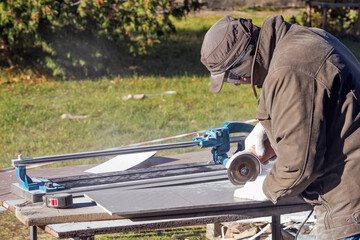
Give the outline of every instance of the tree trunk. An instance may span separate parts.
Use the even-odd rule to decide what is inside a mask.
[[[10,67],[13,67],[14,66],[10,52],[8,48],[8,44],[7,39],[3,36],[2,38],[1,36],[0,43],[0,50],[2,50],[2,54],[6,59]]]
[[[310,1],[306,1],[306,7],[308,15],[307,16],[307,26],[310,27],[311,27],[311,23],[312,19],[311,20],[312,9]]]

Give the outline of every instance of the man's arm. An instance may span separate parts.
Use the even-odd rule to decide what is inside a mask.
[[[277,154],[277,161],[263,183],[263,190],[265,194],[275,204],[280,197],[288,197],[297,195],[304,191],[311,182],[318,176],[316,164],[322,164],[326,148],[326,140],[324,105],[323,99],[326,95],[325,89],[313,79],[305,74],[285,69],[277,71],[271,76],[267,80],[263,87],[263,95],[260,100],[259,111],[264,110],[270,114],[269,119],[263,119],[262,123],[265,128]]]

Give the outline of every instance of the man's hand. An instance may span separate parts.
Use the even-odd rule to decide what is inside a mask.
[[[242,188],[236,189],[234,193],[234,197],[240,198],[249,199],[257,201],[265,201],[268,199],[267,198],[263,192],[262,187],[263,183],[265,179],[266,175],[260,175],[262,176],[258,176],[256,180],[252,182],[247,182]]]
[[[270,171],[272,167],[276,160],[276,157],[273,161],[265,165],[262,165],[262,170],[261,174],[257,177],[255,181],[250,181],[245,184],[242,188],[236,189],[234,193],[234,197],[240,198],[249,199],[257,201],[265,201],[268,199],[267,198],[263,192],[263,183],[267,175]]]
[[[264,156],[265,152],[265,144],[264,144],[267,137],[264,127],[262,126],[260,122],[254,127],[254,128],[247,138],[245,140],[245,149],[247,149],[254,148],[257,155],[261,157]]]

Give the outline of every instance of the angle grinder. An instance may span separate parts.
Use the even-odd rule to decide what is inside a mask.
[[[227,170],[228,178],[232,184],[237,185],[243,185],[249,181],[254,181],[261,172],[262,170],[262,165],[265,164],[272,158],[276,155],[268,139],[265,142],[265,154],[261,157],[257,155],[254,148],[248,149],[243,150],[245,151],[240,151],[234,154],[229,160],[226,165]]]

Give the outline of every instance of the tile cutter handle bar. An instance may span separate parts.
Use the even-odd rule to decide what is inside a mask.
[[[20,158],[12,160],[13,167],[14,166],[42,163],[52,162],[56,162],[74,160],[99,157],[110,156],[125,154],[129,154],[133,153],[154,151],[167,150],[185,148],[195,147],[199,146],[199,142],[193,141],[189,141],[185,142],[182,142],[166,144],[161,144],[148,146],[134,147],[115,149],[104,150],[85,152],[67,154],[47,156],[38,157],[30,158],[22,158],[20,154],[19,157]],[[240,142],[244,140],[244,137],[240,136],[236,137],[230,137],[230,143]]]
[[[182,142],[165,144],[152,145],[148,146],[132,147],[115,149],[111,149],[94,151],[74,153],[57,155],[36,157],[32,158],[22,158],[20,155],[18,159],[12,160],[13,166],[42,163],[53,162],[57,162],[90,158],[110,156],[125,154],[154,151],[167,150],[194,147],[198,146],[198,143],[193,141],[186,142]]]

